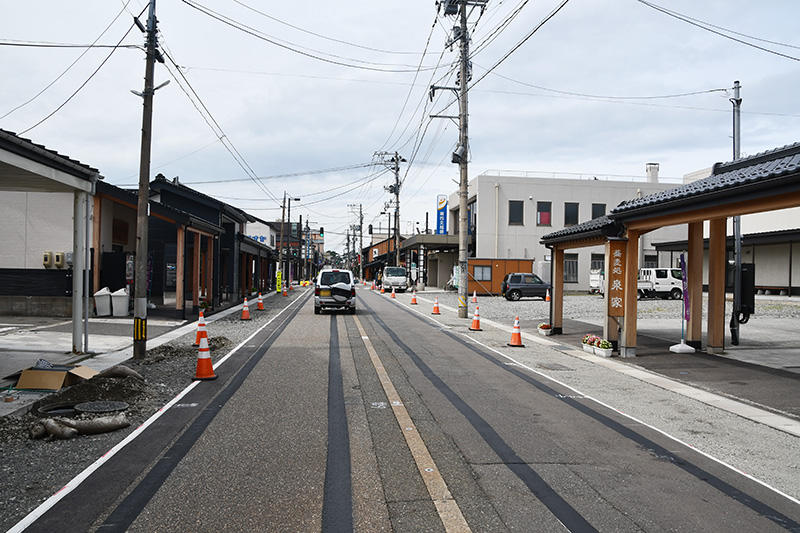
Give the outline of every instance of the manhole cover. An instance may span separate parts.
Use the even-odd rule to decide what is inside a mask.
[[[129,407],[129,404],[125,402],[115,401],[92,401],[90,402],[84,402],[74,406],[75,410],[79,412],[102,413],[125,410]]]
[[[63,403],[58,403],[50,404],[38,407],[35,411],[37,415],[44,417],[57,416],[72,416],[76,415],[75,404],[67,402],[67,403],[61,402]]]

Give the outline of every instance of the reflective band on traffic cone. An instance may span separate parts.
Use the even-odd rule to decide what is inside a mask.
[[[549,302],[550,300],[551,302],[550,292],[549,288],[548,290],[547,288],[545,301]]]
[[[480,326],[479,307],[476,306],[476,307],[472,324],[469,328],[472,331],[482,331],[481,327]]]
[[[396,298],[395,292],[395,288],[393,286],[392,291],[390,296],[393,300],[394,299]]]
[[[512,336],[511,341],[506,345],[513,347],[524,347],[521,340],[521,332],[519,320],[519,317],[517,316],[514,323],[512,332]]]
[[[478,302],[477,297],[476,291],[474,291],[473,294],[472,303],[476,303]]]
[[[416,292],[415,289],[412,293],[411,305],[417,305],[418,303],[416,297]]]
[[[264,307],[262,298],[262,294],[259,292],[257,305],[257,309],[260,310],[264,310]]]
[[[207,338],[203,337],[200,341],[200,346],[198,352],[196,370],[196,374],[192,380],[212,380],[217,378],[218,376],[214,374],[213,368],[211,360],[209,347]]]
[[[291,282],[287,285],[289,285],[288,289],[289,291],[293,291],[294,289],[293,290],[293,285]]]
[[[245,297],[242,312],[241,320],[250,320],[251,318],[249,310],[249,307],[247,299]]]
[[[284,282],[282,290],[282,296],[288,296],[287,287],[286,289],[286,285]]]
[[[374,290],[376,289],[376,285],[374,281],[374,279],[371,285],[370,290]]]
[[[196,347],[200,346],[201,338],[207,338],[207,331],[205,325],[204,317],[204,313],[202,308],[199,313],[198,326],[196,334],[196,340],[192,347]]]
[[[385,294],[385,289],[383,285],[382,284],[380,292],[381,294]]]
[[[437,315],[441,314],[439,308],[438,300],[438,296],[434,298],[436,299],[435,300],[433,309],[432,314]]]

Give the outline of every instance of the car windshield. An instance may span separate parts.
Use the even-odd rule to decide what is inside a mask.
[[[346,272],[324,272],[321,274],[320,285],[333,285],[339,283],[343,283],[350,284],[350,275]]]
[[[398,267],[385,268],[385,276],[390,277],[405,277],[405,268]]]

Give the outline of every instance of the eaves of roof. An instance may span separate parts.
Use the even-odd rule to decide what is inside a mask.
[[[0,149],[19,155],[31,160],[41,163],[86,180],[103,179],[98,170],[53,150],[47,149],[42,145],[34,143],[28,139],[23,138],[12,132],[0,129]]]
[[[603,237],[617,237],[621,235],[623,231],[622,225],[612,220],[607,216],[602,216],[583,223],[565,228],[545,235],[540,240],[540,244],[549,245],[565,242]]]
[[[756,199],[800,190],[800,143],[796,143],[731,162],[715,164],[711,176],[671,189],[623,202],[608,213],[611,219],[623,222],[645,218],[654,215],[665,215],[732,203],[744,199]]]

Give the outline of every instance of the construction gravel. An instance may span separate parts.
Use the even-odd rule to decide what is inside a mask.
[[[0,530],[6,531],[124,438],[190,384],[195,371],[197,352],[192,346],[195,334],[189,334],[149,351],[146,360],[125,362],[145,378],[144,384],[132,378],[107,378],[101,383],[89,381],[63,390],[39,403],[94,400],[125,401],[131,405],[126,412],[131,424],[129,428],[99,435],[83,435],[71,440],[33,440],[28,436],[29,428],[40,418],[33,413],[0,418],[0,510]],[[796,497],[800,497],[800,439],[770,430],[765,433],[759,425],[687,399],[677,399],[651,386],[583,360],[576,359],[542,346],[535,346],[523,356],[540,365],[569,363],[571,385],[589,391],[611,404],[636,409],[629,399],[639,398],[638,407],[647,406],[644,416],[657,425],[662,424],[682,438],[690,439],[705,451],[744,465],[753,476],[767,479]],[[207,323],[212,360],[216,361],[272,318],[287,305],[287,298],[271,297],[264,300],[266,311],[254,313],[251,322],[241,321],[237,313]],[[540,300],[507,301],[501,298],[480,297],[481,317],[504,324],[518,316],[523,320],[547,320],[549,304]],[[564,318],[586,319],[601,316],[604,302],[599,296],[568,295],[564,303]],[[680,317],[681,301],[647,300],[639,304],[639,317],[664,318]],[[800,318],[800,305],[770,303],[760,305],[758,317]],[[440,305],[457,309],[457,295],[453,292],[429,292],[419,294],[426,301],[438,296]],[[288,301],[302,297],[304,291],[292,291]],[[761,449],[758,458],[747,450]],[[508,332],[498,332],[504,344]],[[603,387],[603,383],[613,383],[614,387]]]

